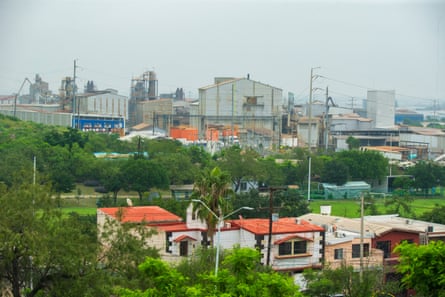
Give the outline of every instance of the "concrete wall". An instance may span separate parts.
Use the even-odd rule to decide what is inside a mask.
[[[367,94],[366,107],[367,117],[373,120],[373,128],[389,128],[394,127],[395,111],[395,91],[393,90],[384,91],[380,90],[369,90]]]

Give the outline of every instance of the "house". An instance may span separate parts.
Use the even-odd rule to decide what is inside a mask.
[[[261,262],[265,265],[269,264],[275,271],[285,271],[298,272],[308,268],[321,268],[323,253],[323,239],[324,229],[307,221],[294,218],[281,218],[272,222],[272,227],[269,231],[269,219],[240,219],[224,221],[220,227],[219,241],[221,249],[230,249],[236,245],[259,249],[262,255]],[[99,208],[97,213],[99,229],[103,227],[107,218],[118,220],[122,222],[142,223],[158,232],[149,239],[148,244],[158,249],[163,259],[170,262],[178,262],[184,257],[191,256],[200,246],[208,246],[213,242],[215,246],[218,241],[216,233],[213,238],[208,238],[206,223],[195,215],[191,203],[187,209],[186,221],[184,223],[181,218],[157,206],[126,207],[120,208]]]
[[[390,267],[398,262],[398,255],[393,252],[395,247],[403,241],[419,244],[426,244],[432,240],[445,240],[445,225],[410,219],[400,217],[397,215],[379,215],[375,216],[365,216],[363,227],[363,238],[365,246],[365,256],[369,264],[375,266],[382,264]],[[310,222],[324,227],[326,231],[326,263],[329,265],[335,264],[336,246],[330,243],[329,236],[331,234],[338,238],[347,238],[352,237],[356,239],[361,237],[361,219],[352,219],[334,216],[325,211],[325,214],[307,214],[300,217]],[[352,246],[358,242],[352,240],[347,250],[352,251],[352,256],[357,250],[357,246]],[[383,257],[383,262],[379,259],[380,255],[375,251],[379,249]],[[334,254],[334,259],[329,256]],[[356,263],[350,263],[355,267]],[[366,250],[371,251],[368,255]]]
[[[386,232],[383,232],[375,239],[374,246],[384,251],[384,257],[386,261],[390,262],[398,257],[393,251],[396,245],[405,240],[411,243],[421,244],[423,245],[428,244],[429,241],[434,240],[440,240],[445,241],[445,225],[441,224],[432,223],[424,221],[411,219],[400,217],[396,214],[389,215],[385,215],[365,216],[365,222],[392,228]]]
[[[352,219],[334,216],[327,214],[318,214],[311,213],[298,217],[301,219],[323,227],[325,231],[324,246],[324,264],[329,267],[333,268],[337,268],[343,265],[350,265],[356,270],[360,270],[360,259],[361,231],[360,221]],[[363,265],[367,267],[383,267],[383,252],[373,246],[373,239],[376,231],[383,228],[378,225],[365,225],[363,237]]]
[[[323,249],[323,237],[324,229],[307,221],[296,218],[287,217],[274,220],[270,229],[270,219],[248,219],[228,220],[228,226],[234,230],[238,230],[237,234],[239,239],[238,244],[242,247],[258,248],[261,253],[261,262],[266,265],[269,258],[269,265],[276,271],[285,271],[300,272],[307,268],[321,268]],[[227,242],[222,240],[224,248],[231,248]],[[223,231],[221,239],[226,235]]]
[[[166,233],[172,230],[182,231],[188,229],[182,219],[182,218],[158,206],[139,206],[137,207],[121,207],[99,208],[97,211],[97,223],[100,231],[102,230],[108,219],[117,220],[123,223],[130,223],[145,224],[149,228],[158,231],[150,237],[147,244],[159,250],[161,256],[165,255],[169,248],[169,243],[166,242]]]

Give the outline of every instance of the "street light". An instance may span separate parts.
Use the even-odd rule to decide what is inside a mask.
[[[253,210],[253,208],[245,206],[239,208],[234,211],[233,211],[225,216],[224,217],[220,210],[220,214],[219,216],[213,211],[201,200],[195,199],[193,199],[190,201],[199,203],[203,205],[217,220],[218,221],[217,238],[216,256],[215,263],[215,276],[219,275],[218,274],[219,259],[220,249],[220,241],[221,225],[225,219],[238,212],[244,209],[249,210]]]

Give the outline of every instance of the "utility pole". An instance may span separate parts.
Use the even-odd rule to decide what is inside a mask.
[[[323,133],[325,148],[326,153],[328,150],[328,121],[329,105],[328,87],[326,87],[326,103],[325,107],[324,124],[324,129]]]
[[[231,143],[229,144],[233,145],[234,143],[234,105],[235,87],[235,82],[232,83],[231,106],[232,104],[231,109]]]
[[[360,282],[364,281],[363,280],[363,268],[364,248],[364,196],[362,192],[360,196],[361,202],[361,208],[360,206],[361,211],[361,215],[360,234]]]
[[[80,105],[76,100],[76,71],[77,67],[76,62],[77,62],[75,58],[74,62],[73,79],[73,108],[72,106],[73,111],[73,115],[75,116],[76,110],[76,105],[77,107],[77,115],[78,113],[77,120],[77,128],[81,129],[80,128]],[[75,128],[76,126],[72,127]]]
[[[308,174],[308,201],[310,201],[311,180],[311,144],[312,138],[311,140],[312,120],[312,97],[313,89],[312,84],[313,86],[313,81],[316,77],[314,76],[313,71],[313,70],[321,67],[313,67],[312,69],[311,67],[310,80],[310,87],[308,113],[308,144],[309,158],[308,167],[309,165]]]

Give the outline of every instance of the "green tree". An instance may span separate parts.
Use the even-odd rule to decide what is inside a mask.
[[[388,161],[383,155],[378,152],[372,151],[366,151],[352,150],[350,151],[343,151],[338,153],[334,155],[334,159],[335,159],[344,164],[348,167],[350,177],[354,180],[377,181],[381,180],[387,173],[388,169]]]
[[[341,185],[345,184],[348,180],[349,176],[349,170],[348,166],[341,161],[337,159],[334,159],[327,162],[324,167],[321,178],[323,182],[332,183],[337,185]]]
[[[348,145],[349,150],[358,149],[360,146],[360,140],[356,138],[352,137],[354,136],[349,136],[346,141],[346,142]]]
[[[409,217],[413,216],[413,212],[411,208],[411,204],[414,200],[415,199],[411,196],[405,195],[401,195],[393,194],[392,197],[387,197],[384,204],[387,209],[388,214],[389,213],[396,213],[401,215],[402,216]]]
[[[141,290],[122,289],[118,291],[119,295],[123,297],[170,296],[192,296],[196,297],[213,296],[219,296],[232,297],[239,296],[254,297],[258,296],[271,297],[299,297],[303,295],[298,291],[298,287],[293,283],[293,279],[289,276],[271,271],[259,263],[260,255],[258,251],[246,248],[236,248],[230,251],[222,263],[223,269],[220,276],[215,276],[210,272],[199,274],[197,283],[191,282],[182,274],[176,269],[159,260],[148,258],[139,267],[145,278],[148,288],[143,291]]]
[[[230,174],[234,187],[234,191],[238,192],[242,181],[256,180],[258,176],[258,172],[260,171],[260,165],[258,161],[259,156],[257,152],[252,149],[241,149],[239,146],[235,145],[225,149],[220,153],[220,157],[217,159],[217,163],[220,168]]]
[[[230,175],[226,172],[222,171],[219,167],[216,167],[211,170],[207,169],[203,170],[200,176],[195,180],[192,198],[201,200],[212,212],[209,211],[205,206],[200,203],[194,203],[194,210],[198,210],[198,216],[204,220],[207,225],[209,238],[213,238],[217,224],[217,220],[212,213],[220,216],[230,210],[231,206],[230,198],[233,197],[233,191],[231,188],[231,180]]]
[[[395,247],[394,252],[399,253],[399,263],[397,266],[397,271],[403,275],[402,282],[406,288],[414,289],[416,293],[422,296],[434,296],[441,297],[445,296],[445,243],[442,241],[433,241],[426,245],[416,245],[405,242]]]
[[[138,193],[140,201],[142,201],[143,193],[150,191],[150,189],[154,187],[164,189],[168,188],[169,184],[168,177],[165,170],[160,165],[153,161],[144,159],[130,159],[122,166],[122,174],[124,181],[124,189],[128,191],[135,191]]]
[[[286,185],[292,185],[297,184],[297,166],[293,164],[290,160],[286,160],[278,167],[281,169],[284,179],[283,183]]]
[[[110,277],[114,286],[125,286],[128,288],[145,288],[144,281],[139,272],[138,265],[143,262],[146,257],[159,258],[159,252],[154,248],[148,245],[149,238],[157,232],[149,228],[145,224],[125,223],[121,222],[119,219],[125,215],[125,208],[120,208],[118,214],[118,220],[108,219],[100,229],[99,235],[102,253],[100,258],[100,262],[103,268]]]
[[[199,171],[199,167],[193,164],[191,159],[189,155],[184,151],[172,153],[166,154],[156,154],[155,160],[158,164],[162,164],[165,169],[168,176],[171,184],[177,185],[188,184],[192,184],[195,176],[197,176]]]
[[[423,189],[425,195],[427,195],[430,189],[444,182],[444,174],[443,168],[433,163],[429,162],[422,161],[415,164],[417,165],[411,167],[407,170],[407,174],[411,174],[414,178],[412,184],[416,188]]]
[[[275,159],[269,158],[265,158],[260,160],[260,164],[259,171],[260,169],[260,174],[256,175],[259,176],[257,180],[269,186],[283,186],[285,182],[285,177],[283,172],[279,165],[275,162]]]
[[[212,159],[211,161],[211,156],[203,147],[197,146],[190,146],[186,147],[183,147],[183,149],[190,158],[192,163],[200,168],[200,169],[208,167],[211,167]]]
[[[434,208],[430,211],[424,212],[420,217],[421,220],[427,221],[432,223],[445,224],[445,206],[443,205],[436,204]]]
[[[344,265],[336,269],[334,269],[327,267],[321,271],[317,271],[309,269],[304,271],[303,275],[307,283],[307,289],[304,294],[305,296],[318,297],[328,297],[338,293],[340,293],[347,297],[373,297],[375,292],[386,292],[387,286],[383,283],[384,275],[382,271],[374,269],[365,268],[361,277],[359,272],[355,271],[352,266]]]
[[[107,192],[112,192],[113,196],[114,205],[118,204],[117,203],[118,192],[125,186],[124,183],[125,178],[122,175],[122,169],[126,161],[120,160],[99,160],[98,164],[101,164],[98,168],[98,174],[100,182],[103,186]]]
[[[55,205],[48,188],[37,186],[15,186],[8,190],[3,186],[0,190],[0,204],[3,214],[0,218],[0,283],[7,283],[14,297],[44,295],[50,295],[58,290],[69,281],[73,285],[64,287],[64,296],[78,296],[76,289],[88,280],[96,279],[100,283],[94,272],[96,268],[95,262],[97,249],[95,242],[96,234],[92,232],[85,232],[85,225],[75,216],[65,217]],[[89,292],[94,292],[94,288],[90,288]]]
[[[209,292],[216,287],[216,296],[262,296],[267,297],[302,296],[297,285],[295,285],[292,277],[269,270],[269,268],[260,264],[260,251],[248,248],[234,247],[234,249],[229,251],[222,262],[222,270],[215,279],[213,276],[202,278],[205,280],[203,290],[205,292]]]

